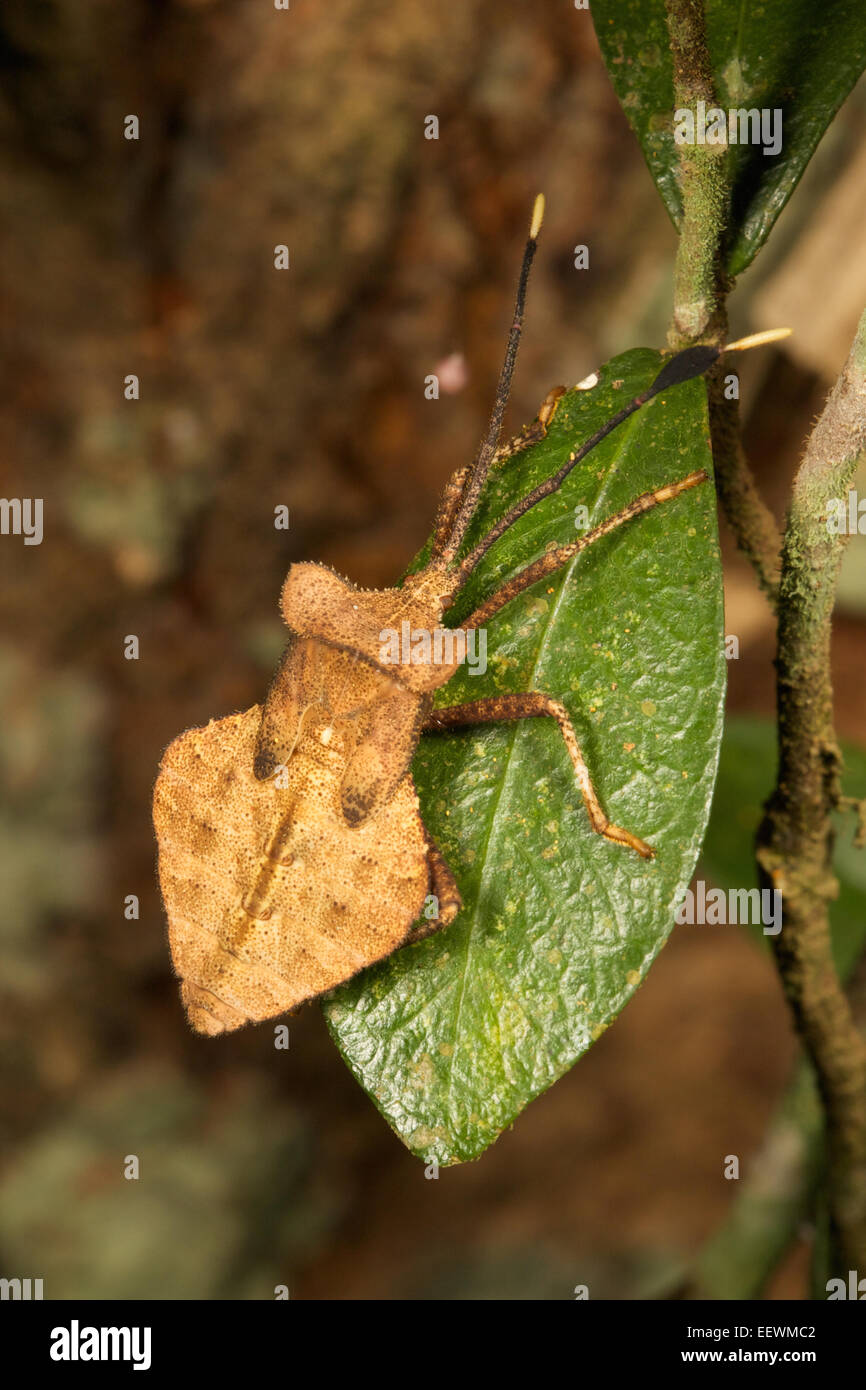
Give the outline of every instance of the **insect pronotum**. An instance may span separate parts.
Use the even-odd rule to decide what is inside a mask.
[[[281,609],[291,637],[264,704],[181,734],[163,756],[154,796],[160,883],[168,917],[171,952],[189,1022],[197,1031],[213,1035],[280,1015],[333,988],[399,947],[452,923],[462,903],[454,876],[424,827],[410,766],[421,733],[496,721],[548,716],[558,725],[592,829],[616,846],[650,859],[654,849],[631,830],[610,822],[597,795],[568,713],[560,701],[543,691],[494,696],[433,710],[433,693],[453,677],[462,656],[453,646],[432,657],[396,665],[383,656],[382,632],[408,621],[413,632],[442,635],[442,617],[488,549],[540,500],[559,489],[573,468],[608,434],[660,392],[704,373],[720,354],[715,346],[692,346],[668,359],[651,385],[572,452],[558,471],[513,506],[466,555],[459,554],[490,469],[544,437],[564,389],[550,391],[533,425],[502,446],[500,436],[520,338],[528,278],[543,217],[543,198],[537,198],[519,277],[515,311],[488,429],[472,465],[455,471],[446,487],[436,520],[431,554],[425,566],[393,589],[361,591],[322,564],[293,563],[282,588]],[[458,633],[476,629],[516,596],[631,519],[706,481],[704,469],[643,494],[573,543],[559,546],[521,569],[467,618]],[[784,335],[784,330],[728,345],[740,349]],[[431,894],[437,915],[417,925]]]

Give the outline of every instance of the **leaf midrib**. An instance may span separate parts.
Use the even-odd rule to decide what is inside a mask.
[[[459,998],[456,1006],[452,1046],[445,1097],[445,1102],[453,1126],[454,1116],[452,1106],[454,1073],[458,1052],[460,1033],[460,1024],[470,971],[473,943],[480,917],[478,909],[482,899],[490,856],[488,850],[499,815],[500,804],[507,788],[510,794],[515,743],[520,731],[520,723],[516,722],[510,732],[507,750],[504,757],[505,766],[488,820],[488,829],[484,842],[484,856],[475,905],[466,936],[466,951]],[[540,637],[530,679],[530,689],[535,689],[535,679],[544,656],[549,635],[576,569],[590,551],[578,552],[563,572],[555,603],[540,624]],[[642,415],[646,418],[646,412],[636,411],[625,423],[621,439],[606,471],[602,486],[593,505],[592,520],[596,520],[608,496],[611,482]]]

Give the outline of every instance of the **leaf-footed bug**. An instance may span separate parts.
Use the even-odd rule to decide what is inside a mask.
[[[609,821],[597,797],[568,712],[558,700],[540,691],[493,696],[433,711],[433,693],[454,676],[466,647],[452,640],[477,629],[504,605],[627,521],[707,480],[703,469],[642,495],[574,542],[553,548],[514,575],[454,630],[442,629],[442,617],[488,549],[528,510],[561,487],[571,470],[609,433],[658,393],[704,373],[720,354],[717,347],[695,345],[669,358],[650,385],[570,455],[558,471],[515,504],[462,559],[461,548],[490,470],[544,437],[564,389],[550,391],[533,425],[502,446],[500,436],[520,338],[527,284],[543,214],[543,198],[537,198],[520,274],[515,310],[489,427],[472,466],[455,471],[443,494],[428,562],[397,588],[361,591],[322,564],[293,563],[281,591],[281,610],[291,638],[264,704],[186,732],[168,746],[153,795],[160,882],[168,917],[171,952],[189,1022],[197,1031],[213,1035],[280,1015],[331,989],[395,950],[453,922],[462,904],[455,878],[425,829],[410,768],[420,734],[503,720],[550,717],[559,725],[593,831],[647,859],[655,853],[638,835]],[[426,639],[404,664],[387,659],[381,638],[404,625]],[[740,349],[784,336],[784,329],[728,345]],[[421,915],[432,894],[436,914],[426,921]]]

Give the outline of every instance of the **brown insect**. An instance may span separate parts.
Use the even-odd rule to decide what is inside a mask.
[[[610,822],[599,802],[567,711],[560,702],[543,692],[495,696],[433,711],[433,692],[451,680],[465,651],[459,641],[522,592],[625,522],[707,480],[703,469],[638,498],[576,541],[546,552],[480,605],[459,630],[442,629],[442,617],[490,546],[541,499],[556,491],[577,463],[619,424],[659,392],[703,373],[720,354],[716,347],[694,346],[669,359],[649,388],[633,399],[567,459],[559,471],[513,506],[462,560],[458,555],[490,468],[544,437],[565,388],[551,390],[533,425],[503,447],[498,444],[520,337],[527,283],[544,210],[538,198],[523,259],[514,316],[488,431],[472,466],[455,472],[444,491],[427,565],[394,589],[361,591],[323,565],[292,564],[282,589],[280,610],[292,635],[264,704],[186,732],[168,746],[153,795],[160,882],[168,917],[171,952],[189,1022],[197,1031],[213,1035],[282,1014],[352,978],[358,971],[453,921],[462,903],[455,878],[424,827],[410,766],[421,733],[496,721],[540,717],[556,719],[594,832],[648,859],[655,851],[634,833]],[[395,663],[383,653],[383,632],[404,629],[427,637],[408,664]],[[435,915],[418,924],[427,903]]]

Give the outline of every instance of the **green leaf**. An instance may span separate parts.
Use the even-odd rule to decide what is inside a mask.
[[[765,0],[759,5],[706,0],[708,45],[717,101],[722,110],[756,109],[782,112],[782,147],[776,155],[764,155],[761,143],[729,146],[732,201],[728,270],[735,276],[750,264],[791,195],[821,137],[866,65],[866,8],[861,0],[838,0],[820,5],[811,0]],[[674,85],[664,0],[593,0],[592,13],[602,52],[614,86],[673,221],[679,227],[683,218],[677,176],[679,150],[674,141]]]
[[[721,889],[755,887],[757,874],[754,856],[754,836],[762,817],[763,805],[772,790],[776,768],[776,726],[768,719],[741,716],[727,719],[715,795],[701,861],[707,876]],[[848,977],[866,945],[866,852],[853,844],[854,821],[851,814],[833,817],[837,833],[833,863],[839,882],[839,897],[830,905],[831,929],[836,966],[843,980]],[[860,798],[866,797],[866,750],[844,741],[841,746],[844,761],[843,784],[846,794]],[[759,924],[749,929],[769,949],[770,941]]]
[[[560,697],[569,709],[602,802],[612,819],[653,843],[659,854],[652,863],[591,833],[562,737],[552,720],[530,720],[423,738],[414,766],[425,822],[457,876],[465,907],[450,928],[400,952],[339,990],[324,1007],[330,1029],[353,1072],[403,1141],[418,1155],[447,1164],[477,1157],[528,1103],[562,1075],[623,1009],[666,939],[697,857],[709,809],[720,739],[724,682],[721,580],[713,489],[702,484],[590,546],[564,573],[542,581],[503,609],[488,625],[488,670],[474,677],[463,667],[439,695],[444,706],[497,693],[535,689]],[[575,539],[575,506],[586,504],[592,526],[643,492],[710,464],[704,383],[697,379],[658,398],[623,424],[575,469],[562,490],[533,509],[491,549],[449,616],[457,624],[487,595],[551,544]],[[470,545],[518,498],[557,469],[575,446],[655,378],[661,358],[650,350],[634,350],[606,365],[596,388],[566,394],[544,442],[509,461],[491,479],[467,541]]]

